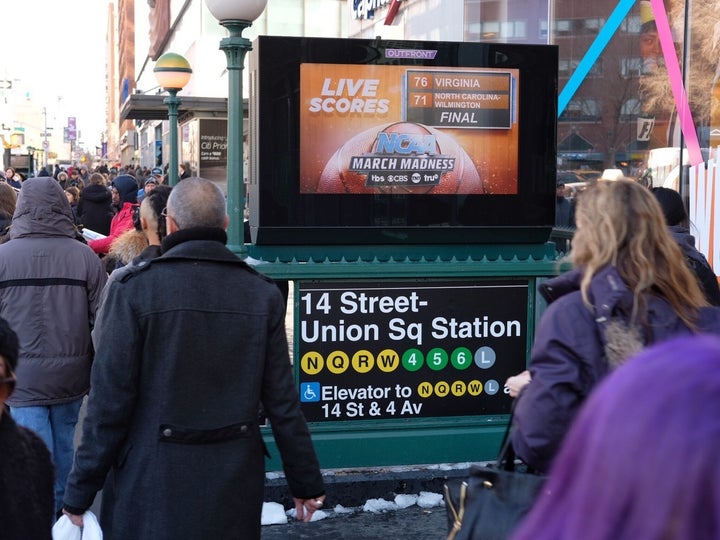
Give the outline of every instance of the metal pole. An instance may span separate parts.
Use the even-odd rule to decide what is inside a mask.
[[[177,117],[179,105],[181,101],[177,96],[178,89],[167,89],[169,96],[163,101],[168,107],[169,131],[169,148],[170,158],[168,176],[169,186],[175,186],[178,182],[178,127]]]
[[[46,106],[43,109],[44,123],[44,127],[43,138],[44,136],[43,145],[43,167],[48,171],[48,145],[49,147],[48,138],[47,111]]]
[[[228,248],[242,256],[246,254],[247,250],[244,242],[244,224],[245,190],[243,167],[244,154],[243,149],[243,126],[244,120],[242,78],[245,56],[252,47],[250,41],[241,35],[243,30],[252,25],[251,21],[237,20],[223,20],[220,24],[228,29],[230,36],[222,39],[220,43],[220,49],[226,54],[229,86],[228,97],[227,138],[227,209],[229,218],[228,235]]]

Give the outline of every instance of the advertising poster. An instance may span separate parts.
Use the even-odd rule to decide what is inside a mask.
[[[299,345],[299,390],[304,413],[308,420],[317,422],[401,419],[477,415],[508,414],[512,399],[503,392],[504,380],[526,368],[529,281],[520,279],[482,281],[431,281],[299,283],[299,324],[294,333]]]
[[[518,148],[517,99],[519,70],[515,69],[424,67],[390,65],[358,65],[305,63],[300,66],[300,193],[503,194],[516,194],[518,190]]]
[[[223,119],[200,119],[199,138],[199,174],[212,181],[221,183],[226,182],[227,168],[227,120]]]

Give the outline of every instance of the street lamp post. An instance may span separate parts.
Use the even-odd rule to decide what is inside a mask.
[[[168,108],[169,130],[169,142],[170,158],[168,176],[170,186],[175,186],[178,181],[178,136],[177,132],[178,124],[177,119],[179,106],[182,102],[176,95],[187,83],[191,77],[192,71],[188,62],[184,57],[176,53],[168,52],[159,57],[153,70],[159,85],[167,91],[169,95],[164,101]]]
[[[246,253],[244,238],[244,224],[245,190],[243,170],[243,125],[244,119],[242,81],[242,74],[246,53],[252,48],[249,40],[241,35],[266,8],[267,0],[204,0],[210,13],[229,31],[229,36],[222,39],[219,48],[226,54],[228,75],[227,161],[227,205],[229,220],[228,233],[228,247],[242,256]]]

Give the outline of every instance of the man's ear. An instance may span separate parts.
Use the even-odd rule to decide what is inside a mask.
[[[169,217],[166,217],[166,230],[168,235],[173,233],[179,230],[175,221],[175,220]]]
[[[143,231],[147,231],[149,229],[148,222],[146,218],[141,216],[140,221],[141,227]]]
[[[229,217],[226,213],[224,220],[223,229],[226,230],[227,230],[229,223]]]

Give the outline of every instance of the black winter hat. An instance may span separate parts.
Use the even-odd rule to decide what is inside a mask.
[[[672,189],[661,187],[652,188],[652,192],[660,204],[665,218],[667,226],[676,226],[688,218],[683,201],[679,193]]]
[[[15,371],[19,352],[19,342],[16,334],[9,325],[5,319],[0,318],[0,355],[6,359],[13,371]]]

